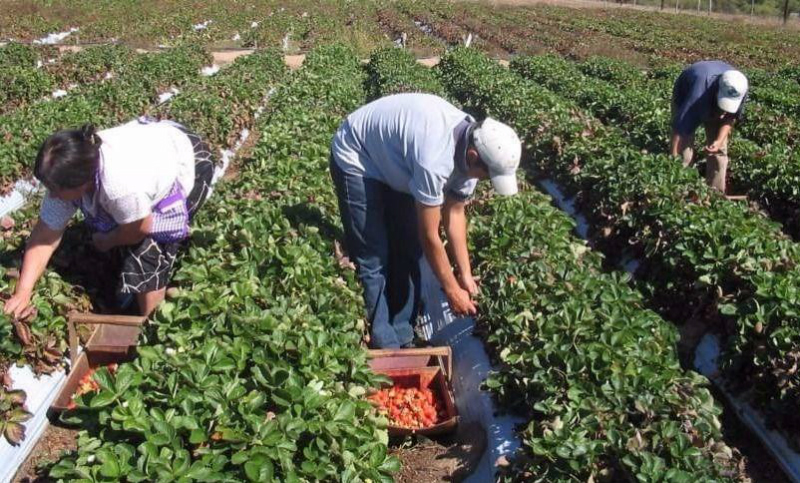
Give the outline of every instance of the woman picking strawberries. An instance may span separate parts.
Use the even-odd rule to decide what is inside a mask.
[[[214,169],[214,162],[205,143],[181,125],[167,121],[158,122],[143,119],[98,132],[90,124],[79,130],[62,130],[51,135],[40,147],[33,174],[47,189],[38,220],[29,238],[16,291],[5,304],[4,313],[22,318],[31,312],[31,300],[35,285],[61,241],[63,233],[74,214],[80,209],[92,233],[92,245],[101,252],[117,251],[121,258],[121,271],[118,290],[124,294],[135,294],[141,315],[149,315],[164,298],[171,270],[181,243],[189,234],[189,221],[208,196]]]

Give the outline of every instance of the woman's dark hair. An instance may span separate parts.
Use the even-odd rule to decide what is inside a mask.
[[[89,123],[76,130],[61,130],[48,137],[39,149],[34,168],[34,176],[48,188],[65,189],[73,189],[84,185],[94,179],[100,163],[100,150],[101,140],[97,134],[94,126]]]

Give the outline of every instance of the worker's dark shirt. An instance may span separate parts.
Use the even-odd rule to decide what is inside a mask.
[[[674,114],[672,127],[674,131],[683,136],[688,136],[693,134],[699,125],[710,120],[717,104],[718,81],[723,72],[736,69],[723,61],[702,61],[691,65],[682,72],[674,84],[673,95]],[[746,96],[734,117],[738,120],[742,117],[746,100]]]

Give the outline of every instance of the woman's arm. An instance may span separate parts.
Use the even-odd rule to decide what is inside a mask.
[[[93,236],[93,242],[95,246],[99,251],[104,252],[108,251],[117,246],[123,246],[134,245],[140,242],[150,234],[153,223],[153,219],[152,214],[142,219],[129,223],[121,225],[107,233],[95,233]]]
[[[60,244],[64,230],[54,230],[50,228],[40,219],[35,226],[29,238],[24,256],[21,274],[14,295],[5,303],[4,312],[18,318],[24,318],[30,311],[30,302],[36,282],[41,276],[54,252]]]

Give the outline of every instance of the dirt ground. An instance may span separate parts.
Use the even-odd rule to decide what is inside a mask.
[[[454,436],[430,439],[420,436],[408,440],[404,444],[400,443],[395,447],[390,449],[390,453],[401,460],[401,471],[395,475],[395,483],[424,483],[457,482],[462,481],[472,473],[480,460],[486,448],[486,433],[478,423],[461,424],[458,431]],[[405,444],[414,444],[409,447]]]
[[[53,481],[44,475],[37,474],[37,467],[44,464],[55,462],[63,452],[70,451],[77,448],[77,438],[78,430],[49,425],[44,434],[35,447],[12,481],[15,483],[40,483]]]

